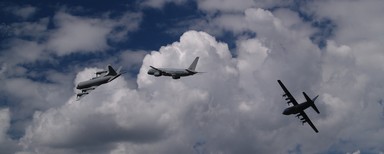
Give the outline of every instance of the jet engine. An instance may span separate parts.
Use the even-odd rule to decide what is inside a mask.
[[[109,72],[107,71],[101,71],[97,72],[94,74],[99,75],[104,74]]]
[[[162,75],[162,73],[158,71],[156,71],[155,73],[154,71],[154,76],[158,77]]]
[[[180,76],[177,76],[175,75],[171,77],[174,79],[180,79]]]
[[[89,92],[80,92],[82,93],[78,93],[77,96],[78,97],[80,97],[84,95],[89,94]]]

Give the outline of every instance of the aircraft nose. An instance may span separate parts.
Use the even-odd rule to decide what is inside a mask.
[[[289,115],[289,113],[288,109],[286,109],[281,113],[284,115]]]
[[[152,75],[154,74],[154,72],[151,68],[150,70],[148,70],[147,74]]]

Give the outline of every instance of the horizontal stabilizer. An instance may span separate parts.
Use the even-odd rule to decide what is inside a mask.
[[[122,69],[122,66],[121,66],[117,69],[116,73],[117,71],[117,74],[120,74]]]
[[[107,81],[110,82],[115,79],[119,77],[121,74],[118,74],[114,76]]]

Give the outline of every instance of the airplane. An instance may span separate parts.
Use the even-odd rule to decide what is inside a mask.
[[[196,57],[192,63],[187,69],[183,69],[167,68],[158,68],[151,66],[150,65],[151,69],[147,72],[147,74],[152,75],[156,76],[154,77],[165,76],[170,76],[174,79],[180,79],[180,77],[188,76],[193,75],[199,73],[204,73],[202,72],[196,72],[195,69],[199,59],[199,57]]]
[[[84,96],[88,94],[89,94],[89,92],[95,89],[99,86],[103,84],[105,84],[112,81],[124,73],[120,73],[121,67],[116,71],[111,67],[113,66],[108,65],[107,68],[107,70],[100,71],[95,73],[96,77],[93,77],[92,79],[85,81],[79,83],[76,88],[82,91],[79,93],[77,93],[77,100],[79,100]]]
[[[309,107],[312,107],[318,114],[320,113],[315,104],[314,103],[317,98],[318,98],[318,94],[315,98],[311,99],[308,96],[304,91],[303,94],[306,99],[306,102],[304,102],[300,104],[298,104],[294,97],[291,94],[280,80],[277,80],[280,85],[284,91],[286,93],[282,96],[284,97],[288,97],[284,99],[287,100],[288,106],[291,102],[293,105],[294,106],[289,107],[284,110],[282,114],[287,115],[296,114],[296,117],[300,119],[303,125],[305,124],[303,123],[308,123],[317,134],[318,132],[318,131],[307,115],[307,114],[303,111]]]

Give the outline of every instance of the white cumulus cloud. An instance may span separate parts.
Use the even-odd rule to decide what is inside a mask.
[[[183,34],[178,42],[162,47],[159,51],[146,55],[137,80],[138,88],[129,88],[124,78],[120,78],[110,83],[99,87],[79,102],[73,102],[73,97],[64,106],[44,112],[36,113],[32,124],[28,129],[26,136],[22,140],[27,150],[37,150],[41,153],[64,150],[76,153],[82,150],[94,151],[99,147],[104,147],[100,153],[124,151],[126,153],[188,153],[193,152],[192,146],[199,140],[204,139],[207,151],[215,153],[277,152],[285,152],[297,144],[304,144],[302,140],[310,139],[314,133],[310,128],[301,127],[298,121],[284,117],[281,113],[285,106],[276,79],[282,77],[286,68],[278,67],[274,63],[280,60],[278,56],[274,57],[269,52],[280,54],[285,51],[271,51],[260,40],[252,39],[239,42],[241,47],[238,58],[232,58],[226,43],[217,42],[215,38],[203,32],[190,31]],[[156,77],[145,74],[150,65],[161,67],[187,67],[196,56],[201,57],[196,69],[207,73],[174,80],[168,77]],[[87,69],[77,75],[76,82],[84,79],[97,69]],[[298,135],[298,139],[291,143],[290,140],[274,140],[281,136],[288,139]],[[323,132],[321,124],[317,124],[319,116],[311,115],[314,122]],[[304,148],[317,152],[321,150],[305,145]],[[277,147],[272,149],[261,145],[267,144]],[[294,83],[298,81],[285,80],[289,83]],[[302,134],[293,134],[299,130]],[[293,78],[293,74],[285,77]],[[316,73],[309,70],[305,72]],[[305,55],[312,53],[300,53]],[[313,80],[301,80],[308,82]]]
[[[207,12],[221,11],[221,13],[200,24],[209,32],[219,33],[229,31],[241,36],[245,33],[255,33],[255,36],[240,37],[236,38],[236,57],[232,57],[227,44],[216,40],[214,36],[202,31],[186,31],[178,41],[163,47],[144,56],[143,53],[121,55],[128,60],[132,57],[144,58],[136,81],[137,87],[132,86],[132,78],[121,77],[106,85],[102,85],[78,102],[74,101],[75,96],[71,97],[63,105],[34,113],[33,119],[20,143],[24,147],[22,152],[37,153],[133,153],[137,154],[156,153],[194,153],[197,143],[201,143],[203,151],[207,153],[286,153],[299,150],[305,153],[326,153],[334,151],[344,153],[366,151],[376,153],[384,151],[382,144],[384,133],[382,94],[384,85],[382,81],[383,69],[380,64],[383,55],[381,51],[382,31],[381,2],[373,1],[365,3],[361,1],[320,1],[307,6],[318,16],[329,19],[337,25],[332,37],[328,38],[326,46],[322,49],[310,39],[315,30],[311,25],[300,18],[298,13],[287,9],[278,9],[273,12],[256,6],[269,7],[275,1],[243,1],[235,4],[231,1],[224,1],[216,6],[211,5],[209,1],[198,1],[198,8]],[[283,92],[277,83],[278,78],[282,80],[299,102],[304,101],[302,94],[303,90],[312,97],[320,95],[316,103],[322,114],[316,114],[311,108],[305,111],[320,131],[317,135],[308,125],[303,125],[295,116],[285,116],[280,113],[287,107],[282,96]],[[187,67],[197,55],[201,58],[196,69],[205,73],[174,80],[168,77],[156,77],[145,74],[151,65],[158,67]],[[104,28],[104,22],[69,15],[90,28]],[[74,83],[89,79],[98,68],[87,68],[77,74]],[[0,116],[5,127],[1,129],[7,130],[9,118],[8,110],[2,110]],[[76,46],[79,48],[68,50],[57,50],[64,54],[69,54],[73,51],[83,50],[92,51],[88,46]],[[24,84],[9,81],[10,90],[15,91]],[[21,89],[20,96],[40,98]],[[19,80],[32,88],[38,88],[39,84],[32,84],[25,80]],[[346,6],[358,10],[353,12],[342,8]],[[361,10],[360,6],[371,6],[374,8]],[[100,33],[101,38],[109,37],[108,33]],[[363,28],[369,22],[369,28]],[[163,6],[163,2],[155,6]]]
[[[102,152],[149,153],[191,153],[196,142],[203,140],[206,143],[203,150],[213,153],[285,153],[297,147],[303,152],[326,152],[336,145],[340,151],[349,152],[353,151],[351,144],[359,144],[360,149],[366,148],[381,152],[380,137],[384,136],[381,120],[382,111],[375,102],[380,98],[380,88],[374,85],[378,78],[368,75],[365,69],[356,60],[353,47],[346,45],[341,45],[329,39],[327,48],[322,51],[309,40],[310,33],[301,31],[292,25],[300,23],[285,23],[272,13],[262,9],[247,9],[242,20],[247,21],[245,28],[258,32],[259,38],[244,38],[237,41],[236,58],[232,57],[227,45],[218,41],[212,36],[204,32],[188,31],[181,36],[179,41],[163,47],[145,56],[137,80],[137,88],[127,86],[127,80],[121,78],[109,84],[101,86],[81,101],[73,103],[73,97],[62,107],[35,114],[33,123],[22,140],[27,149],[37,149],[42,153],[65,150],[75,153],[85,149],[96,152],[97,147],[104,147]],[[316,135],[308,125],[301,126],[300,121],[293,117],[287,117],[280,114],[287,105],[281,97],[282,91],[275,80],[281,78],[298,101],[304,101],[300,92],[305,91],[311,96],[320,95],[317,104],[322,114],[318,115],[311,110],[306,112],[321,132]],[[145,74],[150,65],[161,67],[187,67],[196,56],[201,57],[196,69],[206,73],[174,80],[168,77],[156,77]],[[90,74],[96,69],[79,72],[79,76]],[[378,132],[374,136],[370,135],[374,131]],[[341,145],[342,140],[348,144]],[[362,130],[368,132],[361,135]],[[363,125],[354,125],[363,122]],[[373,138],[371,142],[366,141]]]

